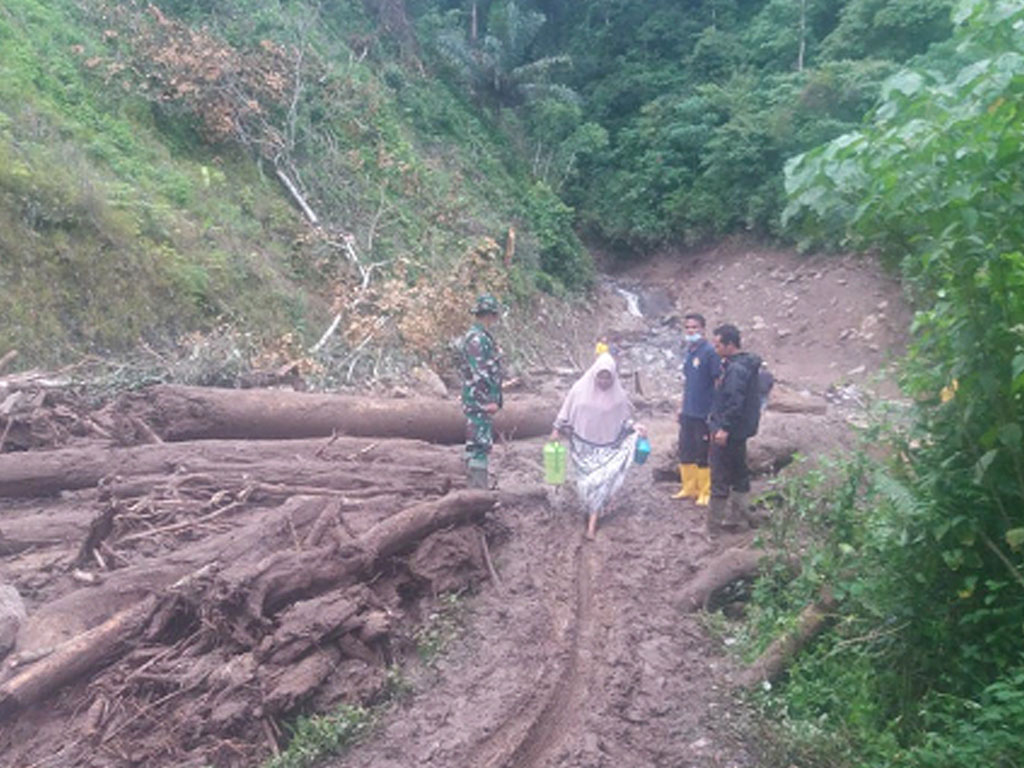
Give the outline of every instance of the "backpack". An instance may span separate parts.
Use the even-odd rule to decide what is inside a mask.
[[[761,360],[756,356],[751,355],[753,365],[757,367],[749,380],[743,406],[743,425],[746,438],[755,436],[758,431],[763,402],[774,383],[774,378],[764,367]]]
[[[757,374],[760,403],[762,411],[767,404],[769,395],[775,383],[775,379],[772,373],[768,370],[766,364],[762,363]]]

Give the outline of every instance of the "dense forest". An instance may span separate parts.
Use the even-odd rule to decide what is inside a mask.
[[[317,349],[324,367],[367,342],[388,342],[393,365],[441,353],[452,309],[484,285],[525,308],[540,292],[569,300],[589,289],[595,269],[584,242],[628,259],[665,245],[688,246],[736,233],[810,248],[876,250],[901,274],[916,309],[912,348],[900,371],[910,405],[880,405],[865,445],[880,446],[802,476],[776,503],[808,541],[800,577],[773,573],[756,584],[749,647],[753,654],[825,589],[838,601],[836,622],[795,664],[785,684],[759,695],[757,703],[777,722],[777,765],[1019,766],[1024,728],[1024,242],[1024,2],[1004,0],[249,0],[1,0],[0,28],[0,352],[17,347],[28,362],[51,364],[143,346],[163,349],[197,332],[250,356],[272,346],[308,350],[334,317],[342,331]]]

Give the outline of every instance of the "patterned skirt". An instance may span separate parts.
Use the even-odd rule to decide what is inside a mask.
[[[614,443],[602,445],[591,443],[575,435],[571,436],[571,455],[575,472],[576,487],[585,511],[588,515],[603,510],[613,495],[622,485],[627,471],[634,458],[636,441],[638,436],[636,432],[630,432],[625,434]]]

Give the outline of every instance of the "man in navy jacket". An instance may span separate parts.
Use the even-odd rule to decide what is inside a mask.
[[[682,405],[679,414],[679,465],[681,488],[672,498],[694,498],[699,506],[708,506],[711,489],[711,478],[708,459],[709,455],[709,432],[707,420],[711,410],[716,380],[720,373],[720,361],[710,342],[705,337],[706,319],[699,313],[689,313],[684,318],[685,359],[684,363],[685,387]]]

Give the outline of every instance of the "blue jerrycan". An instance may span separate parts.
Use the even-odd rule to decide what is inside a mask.
[[[634,454],[634,462],[639,465],[644,464],[648,458],[651,452],[651,446],[648,439],[645,437],[641,436],[637,439]]]
[[[566,475],[566,464],[567,452],[565,447],[560,441],[550,441],[543,447],[543,459],[545,478],[545,482],[552,485],[560,485],[564,483]]]

